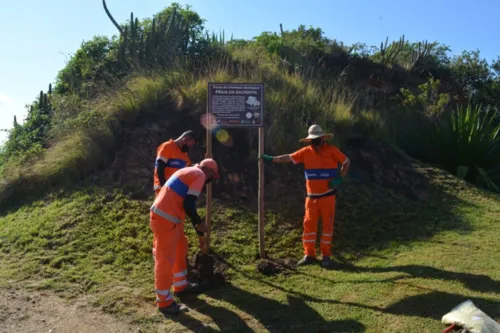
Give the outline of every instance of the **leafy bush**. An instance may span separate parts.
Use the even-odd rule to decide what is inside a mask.
[[[480,105],[474,106],[470,105],[466,107],[460,107],[444,115],[435,126],[435,136],[434,147],[437,161],[450,172],[473,183],[496,192],[500,192],[500,127],[499,116],[496,111],[488,108],[485,112]]]

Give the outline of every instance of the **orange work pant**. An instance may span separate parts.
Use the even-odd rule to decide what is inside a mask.
[[[336,199],[335,195],[318,198],[311,198],[307,197],[305,203],[305,214],[303,224],[304,229],[302,238],[303,242],[304,254],[308,256],[316,257],[316,249],[317,229],[319,217],[322,219],[322,231],[320,245],[321,254],[324,256],[332,256],[331,244],[333,239],[334,225],[335,207]]]
[[[155,248],[156,248],[155,243],[155,239],[153,238],[152,246],[153,250],[152,253],[153,251],[153,256],[154,258]],[[155,198],[157,197],[160,191],[160,189],[156,189],[155,192]]]
[[[187,260],[188,240],[184,233],[184,223],[177,224],[160,217],[152,212],[150,212],[150,227],[153,233],[155,246],[153,249],[153,254],[155,262],[154,270],[156,299],[158,307],[164,307],[168,306],[174,301],[170,290],[173,284],[173,292],[179,292],[183,290],[188,286],[187,275]]]

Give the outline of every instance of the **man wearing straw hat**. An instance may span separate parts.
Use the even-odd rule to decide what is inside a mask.
[[[326,268],[332,267],[333,263],[331,259],[332,252],[331,245],[333,237],[336,195],[336,188],[342,181],[348,171],[350,160],[336,146],[326,143],[326,139],[334,137],[331,133],[326,134],[319,125],[315,124],[309,127],[308,136],[299,141],[309,143],[309,145],[291,154],[276,156],[261,155],[261,157],[266,163],[285,163],[304,164],[307,194],[305,202],[304,228],[302,237],[304,252],[304,257],[298,262],[299,266],[316,262],[316,250],[317,226],[319,217],[321,217],[323,226],[320,247],[322,256],[321,265]]]

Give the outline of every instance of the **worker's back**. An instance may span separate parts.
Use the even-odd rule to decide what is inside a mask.
[[[172,138],[170,140],[163,143],[157,148],[157,154],[155,163],[154,176],[154,190],[159,190],[161,186],[157,168],[158,166],[158,161],[161,160],[165,163],[164,176],[165,181],[169,179],[173,174],[173,173],[187,165],[192,164],[187,153],[181,151]]]
[[[183,205],[184,199],[186,195],[191,194],[198,196],[201,192],[205,181],[205,174],[199,167],[195,166],[186,167],[174,172],[161,189],[156,198],[150,210],[162,217],[172,222],[177,223],[184,222],[186,214]]]

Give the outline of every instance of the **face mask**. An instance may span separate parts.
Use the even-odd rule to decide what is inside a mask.
[[[319,147],[323,142],[322,138],[315,138],[317,139],[312,139],[311,141],[311,145],[315,147]]]
[[[186,144],[182,145],[180,148],[181,152],[189,152],[189,146]]]

